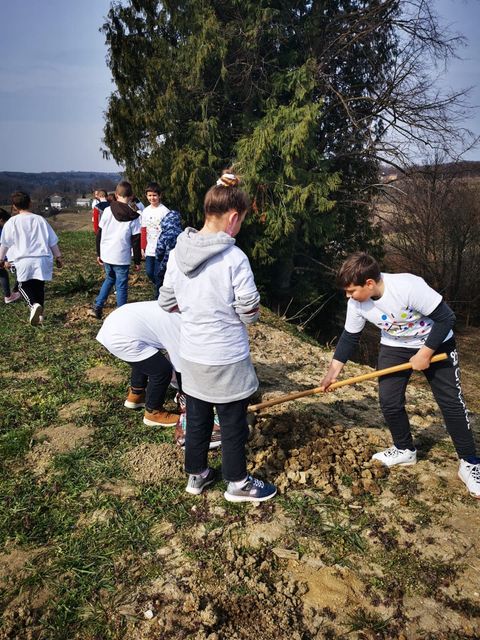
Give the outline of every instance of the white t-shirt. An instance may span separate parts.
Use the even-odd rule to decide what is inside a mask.
[[[1,244],[8,248],[9,259],[15,264],[17,278],[19,282],[35,279],[46,281],[52,279],[53,267],[53,256],[51,247],[58,243],[58,237],[45,219],[39,215],[29,212],[14,215],[5,223],[1,237]]]
[[[147,245],[145,251],[145,256],[155,256],[156,247],[158,238],[161,232],[161,223],[164,217],[169,213],[169,209],[162,204],[160,204],[156,208],[151,205],[145,207],[141,214],[141,226],[146,228]]]
[[[97,336],[97,340],[115,356],[127,362],[138,362],[153,356],[159,349],[166,349],[175,370],[180,372],[180,361],[178,356],[180,335],[180,314],[166,312],[158,305],[157,301],[149,301],[126,304],[113,311],[105,320]]]
[[[428,285],[422,278],[409,273],[395,274],[381,273],[385,288],[384,293],[378,300],[369,299],[365,302],[359,302],[352,299],[348,300],[345,328],[348,332],[355,333],[362,331],[367,320],[381,329],[381,343],[385,345],[418,349],[423,346],[431,330],[434,321],[427,317],[442,302],[442,296]],[[454,332],[450,331],[445,340],[450,339]]]
[[[206,365],[222,365],[236,363],[248,357],[250,352],[247,328],[241,321],[233,306],[235,300],[241,298],[250,299],[254,297],[257,291],[250,265],[247,256],[236,245],[231,247],[211,258],[203,269],[192,279],[183,274],[178,267],[175,257],[175,248],[170,253],[164,283],[165,287],[173,289],[181,314],[180,356],[188,361]]]
[[[100,249],[100,257],[103,262],[114,265],[129,265],[131,260],[131,251],[132,247],[131,240],[132,235],[140,234],[141,228],[140,217],[130,221],[121,222],[115,219],[110,206],[104,210],[98,225],[102,230]]]

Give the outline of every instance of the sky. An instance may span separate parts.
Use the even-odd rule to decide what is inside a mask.
[[[2,20],[0,27],[0,171],[117,171],[115,161],[103,159],[101,151],[104,116],[108,97],[114,88],[105,60],[107,52],[103,36],[99,31],[110,6],[110,0],[0,0]],[[477,35],[480,22],[480,0],[433,0],[444,22],[468,38],[468,46],[459,52],[463,59],[452,61],[443,86],[457,89],[472,86],[471,103],[480,106],[480,40]],[[480,108],[465,125],[480,136]],[[480,148],[469,152],[467,159],[480,159]]]

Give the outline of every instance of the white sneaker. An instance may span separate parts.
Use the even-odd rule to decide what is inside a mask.
[[[404,450],[400,450],[394,446],[379,453],[377,453],[372,456],[372,460],[377,460],[387,467],[398,465],[409,466],[415,465],[417,461],[417,454],[416,450],[412,451],[408,449]]]
[[[29,321],[31,325],[36,326],[40,323],[40,319],[43,315],[43,306],[38,303],[34,303],[32,307],[31,308]]]
[[[4,297],[4,301],[7,305],[8,304],[18,301],[19,299],[20,301],[21,295],[19,292],[12,292],[10,296],[6,296]]]
[[[472,464],[462,459],[461,458],[458,473],[459,477],[466,486],[471,496],[480,499],[480,464]]]

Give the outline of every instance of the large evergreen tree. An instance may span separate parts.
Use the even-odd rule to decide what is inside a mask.
[[[325,268],[353,249],[377,247],[379,239],[369,219],[369,188],[375,182],[378,142],[382,140],[393,99],[402,102],[398,77],[400,0],[164,0],[127,0],[113,3],[103,29],[109,49],[108,61],[116,88],[110,99],[106,116],[105,145],[140,191],[151,178],[162,182],[167,202],[183,211],[189,223],[196,224],[201,217],[203,195],[224,167],[235,163],[254,199],[253,215],[249,216],[242,243],[247,247],[266,290],[289,294],[292,290],[303,303],[332,288],[325,284]],[[410,0],[422,6],[414,21],[408,23],[410,41],[430,47],[427,9],[423,0]],[[418,101],[411,100],[411,109],[420,114]]]

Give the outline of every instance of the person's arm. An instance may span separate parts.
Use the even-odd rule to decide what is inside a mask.
[[[344,329],[337,344],[333,357],[326,374],[320,384],[320,387],[325,391],[329,389],[330,385],[337,381],[337,379],[345,364],[350,358],[358,346],[362,332],[353,333]]]
[[[164,271],[167,263],[170,251],[175,247],[178,235],[183,231],[180,220],[180,214],[175,211],[170,211],[162,221],[161,226],[162,228],[157,241],[155,256],[157,261],[159,261],[159,271]]]
[[[141,233],[136,234],[132,235],[131,240],[133,252],[133,259],[135,266],[136,270],[139,270],[141,262]]]
[[[95,206],[92,211],[92,220],[94,233],[98,233],[99,227],[99,220],[100,216],[98,207]]]
[[[58,243],[56,244],[51,246],[50,248],[55,259],[56,266],[59,268],[63,268],[63,261],[62,257]]]
[[[242,323],[247,325],[253,323],[259,318],[260,312],[260,296],[256,287],[252,271],[247,257],[243,255],[242,260],[232,269],[232,284],[234,292],[234,298],[233,307]]]
[[[414,370],[426,370],[430,365],[430,361],[432,357],[444,341],[448,334],[454,327],[456,319],[455,315],[451,308],[443,301],[426,317],[433,321],[432,327],[423,347],[422,347],[410,358],[410,362]]]
[[[179,311],[178,303],[176,297],[173,285],[173,281],[171,275],[174,267],[170,265],[170,262],[174,260],[174,255],[171,253],[168,264],[163,284],[159,291],[158,303],[162,309],[170,313]]]

